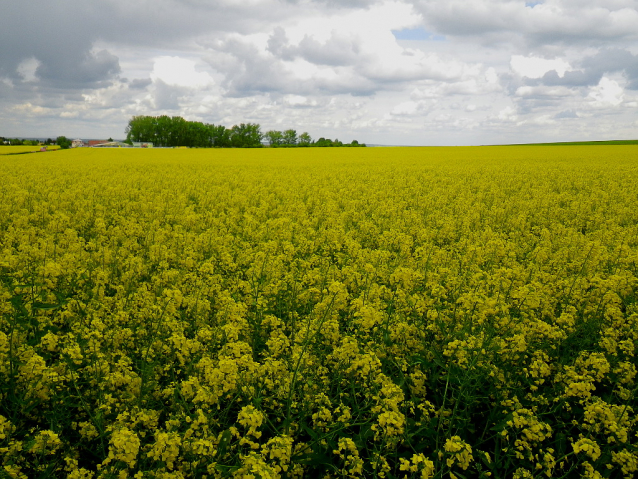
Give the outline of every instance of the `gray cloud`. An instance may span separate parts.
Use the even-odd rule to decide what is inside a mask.
[[[578,114],[572,110],[563,110],[554,115],[555,120],[556,119],[573,119],[578,118]]]
[[[638,3],[630,1],[606,2],[587,1],[575,2],[571,0],[553,0],[532,5],[518,0],[474,0],[470,2],[463,0],[414,0],[414,4],[423,14],[426,24],[437,33],[462,37],[473,36],[482,42],[491,42],[516,41],[521,38],[531,45],[573,44],[598,46],[623,39],[637,39],[638,35],[635,25],[638,20]]]
[[[130,89],[135,90],[143,90],[145,89],[152,84],[152,80],[149,78],[145,79],[134,79],[128,84]]]
[[[154,82],[155,86],[153,96],[155,103],[155,108],[158,110],[176,110],[180,108],[180,99],[188,94],[188,88],[177,86],[169,85],[161,80],[157,80]]]
[[[585,71],[566,71],[561,78],[555,70],[551,70],[545,74],[542,78],[537,80],[530,79],[526,80],[528,85],[541,84],[551,86],[561,86],[576,87],[597,84],[602,76],[603,72]]]
[[[638,82],[638,55],[633,55],[629,50],[614,48],[605,48],[593,55],[587,56],[577,63],[579,70],[566,71],[562,77],[554,70],[548,71],[542,78],[536,79],[525,79],[525,84],[532,86],[536,85],[557,86],[564,86],[572,88],[597,85],[603,76],[610,73],[622,72],[626,77],[629,83],[628,88],[635,89]]]
[[[330,43],[328,49],[322,49],[319,43],[306,38],[297,46],[290,46],[282,29],[275,29],[268,42],[268,51],[276,56],[263,54],[256,47],[245,42],[232,39],[215,44],[216,52],[209,56],[209,64],[215,68],[223,67],[225,77],[223,84],[229,95],[239,97],[268,93],[285,93],[302,95],[317,94],[351,94],[357,96],[365,96],[373,94],[380,87],[344,65],[345,61],[342,53],[335,50]],[[334,67],[340,67],[340,76],[329,80],[319,77],[301,80],[292,72],[286,62],[297,58],[309,59],[314,58],[319,65],[329,64]],[[353,62],[358,59],[352,57]]]
[[[288,41],[286,34],[283,28],[277,27],[268,40],[268,50],[276,56],[284,60],[292,60],[298,57],[310,62],[318,65],[341,66],[350,65],[366,61],[366,58],[362,58],[361,46],[359,42],[352,38],[349,38],[343,35],[333,34],[326,42],[322,43],[313,38],[306,35],[297,46],[291,46]]]
[[[45,57],[36,71],[36,75],[44,82],[52,86],[65,89],[82,88],[100,88],[110,85],[109,81],[118,75],[121,70],[118,58],[104,49],[95,53],[89,52],[82,52],[80,57],[65,56],[57,57],[54,62],[49,57]]]

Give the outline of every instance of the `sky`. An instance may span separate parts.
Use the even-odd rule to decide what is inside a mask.
[[[167,115],[216,124],[260,123],[262,131],[292,129],[318,137],[386,145],[466,145],[638,138],[638,0],[410,0],[102,0],[98,2],[82,0],[0,0],[0,136],[17,137],[123,138],[128,119],[136,115]]]

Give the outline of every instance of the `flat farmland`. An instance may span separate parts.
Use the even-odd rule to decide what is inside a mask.
[[[0,157],[0,465],[10,477],[126,478],[248,477],[263,478],[339,477],[430,478],[634,477],[638,469],[637,379],[638,309],[638,146],[530,146],[421,148],[169,149],[80,149]]]
[[[49,152],[61,148],[57,145],[35,146],[21,145],[0,145],[0,155],[15,154],[37,152],[39,152],[42,147],[46,148]]]

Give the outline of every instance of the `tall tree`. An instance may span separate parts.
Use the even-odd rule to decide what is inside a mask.
[[[64,136],[58,136],[56,139],[56,144],[60,146],[63,149],[67,149],[71,147],[72,142]]]
[[[308,146],[312,143],[312,139],[310,135],[306,132],[303,132],[303,133],[299,135],[298,145],[301,146]]]
[[[282,145],[284,140],[284,137],[281,131],[272,130],[267,132],[266,132],[265,136],[268,141],[270,145],[270,146],[275,147]]]
[[[258,147],[262,146],[261,142],[263,138],[263,135],[260,129],[260,124],[248,123],[246,124],[242,123],[238,125],[234,125],[231,129],[231,146],[245,148]]]
[[[216,125],[210,124],[206,125],[208,130],[208,138],[211,146],[218,147],[231,147],[231,138],[230,140],[231,131],[222,125]]]
[[[297,135],[296,130],[292,129],[288,129],[283,132],[283,144],[293,146],[297,144]]]

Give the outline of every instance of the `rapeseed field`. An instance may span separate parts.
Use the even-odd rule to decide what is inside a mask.
[[[0,155],[24,153],[39,152],[41,148],[46,148],[47,151],[52,151],[61,148],[57,145],[36,146],[30,145],[18,145],[10,146],[12,145],[4,146],[3,144],[0,148]]]
[[[358,478],[451,478],[634,477],[638,471],[636,347],[638,340],[638,154],[635,146],[208,150],[83,149],[0,157],[0,472],[11,478]]]

